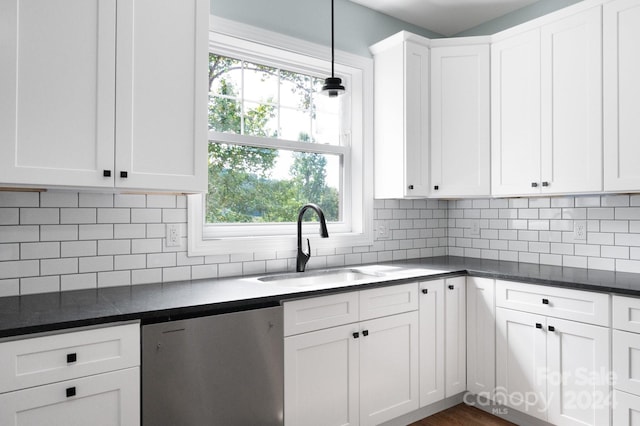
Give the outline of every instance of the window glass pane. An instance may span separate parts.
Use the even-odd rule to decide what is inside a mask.
[[[207,198],[206,223],[253,223],[276,222],[296,222],[299,208],[305,203],[312,202],[321,206],[328,221],[339,221],[341,216],[340,200],[341,172],[340,155],[308,153],[286,150],[232,145],[210,142],[209,147],[209,192]]]
[[[245,100],[253,101],[263,104],[277,104],[278,100],[278,71],[277,69],[248,62],[244,62],[244,87],[243,96]]]
[[[209,129],[221,132],[241,133],[241,105],[239,101],[241,95],[242,83],[242,76],[241,61],[221,56],[216,55],[209,53]]]
[[[248,135],[266,137],[277,137],[277,125],[278,121],[277,116],[278,111],[276,106],[269,104],[263,104],[244,101],[244,134]]]
[[[301,110],[282,107],[280,111],[281,112],[280,125],[280,138],[290,140],[305,142],[311,142],[311,119],[309,114]]]

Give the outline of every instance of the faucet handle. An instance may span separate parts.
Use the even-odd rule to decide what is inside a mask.
[[[308,249],[306,254],[309,258],[311,256],[310,243],[309,239],[307,237],[306,241],[307,239],[307,247]]]

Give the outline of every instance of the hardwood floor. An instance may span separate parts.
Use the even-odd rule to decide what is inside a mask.
[[[510,426],[514,426],[515,424],[501,419],[477,408],[464,404],[460,404],[423,419],[410,425],[411,426]]]

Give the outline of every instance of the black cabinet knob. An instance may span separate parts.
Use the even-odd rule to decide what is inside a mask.
[[[72,397],[76,395],[76,388],[74,387],[69,387],[71,388],[66,388],[66,396],[67,398]]]
[[[423,289],[420,291],[424,294],[428,294],[428,289]]]
[[[542,329],[542,324],[540,323],[536,323],[535,326],[537,329]]]
[[[448,287],[450,290],[454,290],[454,285],[448,285]]]
[[[409,185],[408,188],[409,190],[413,190],[414,189],[414,185]]]
[[[111,177],[111,170],[103,170],[103,177]]]
[[[437,185],[435,185],[434,188],[434,190],[439,190],[439,186]]]
[[[553,326],[548,326],[548,330],[552,332],[556,331],[555,330],[555,327]]]
[[[531,185],[531,187],[535,188],[538,187],[538,183],[536,182],[532,182]]]
[[[352,334],[354,339],[360,338],[359,337],[359,333],[357,332],[355,332]]]
[[[542,299],[542,304],[548,305],[549,304],[549,300],[545,298]]]
[[[542,186],[544,187],[548,187],[550,185],[549,182],[545,181],[543,183],[542,181]]]
[[[66,355],[67,363],[75,363],[77,360],[77,354],[75,353],[70,353]]]
[[[369,334],[368,330],[363,330],[362,333],[364,337],[365,335],[365,337],[369,335]]]
[[[121,171],[120,174],[120,178],[127,178],[128,176],[128,172],[126,171]]]

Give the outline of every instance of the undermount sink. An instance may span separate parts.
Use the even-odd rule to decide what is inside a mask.
[[[366,279],[370,279],[378,277],[383,277],[385,273],[348,268],[350,269],[323,270],[300,273],[292,273],[262,277],[257,280],[283,286],[299,287],[312,286],[327,284],[334,284],[338,285]]]

